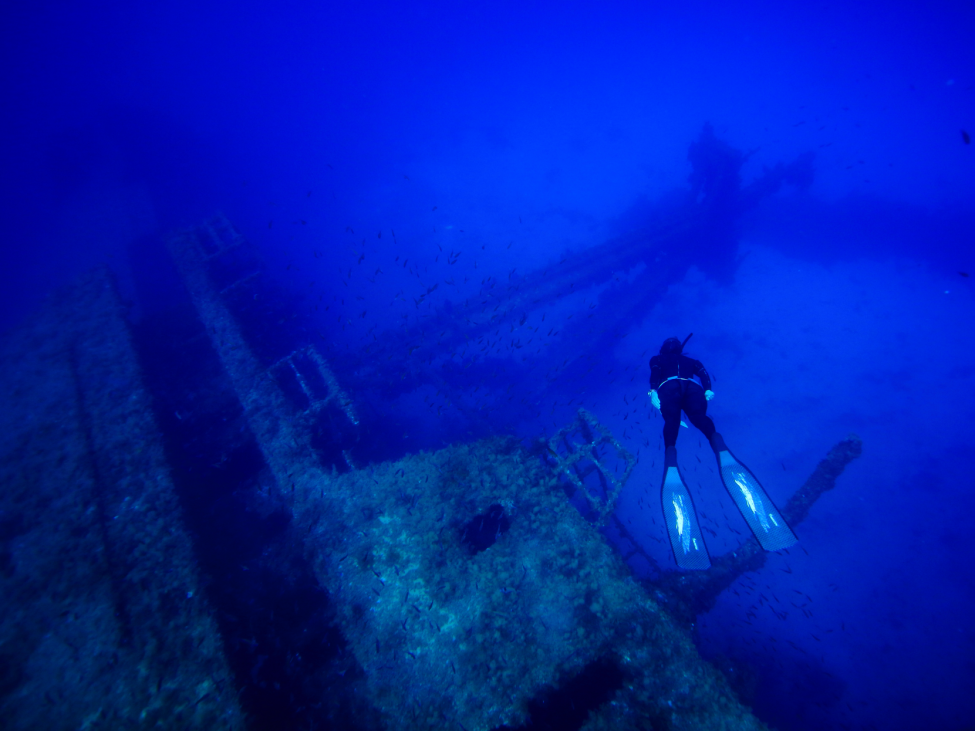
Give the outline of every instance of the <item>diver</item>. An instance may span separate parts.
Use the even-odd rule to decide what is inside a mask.
[[[676,443],[680,427],[687,426],[681,419],[681,411],[705,435],[716,456],[722,480],[755,536],[765,550],[779,550],[795,543],[797,539],[750,470],[731,454],[707,413],[708,402],[714,397],[710,376],[702,363],[682,353],[693,332],[682,342],[674,336],[663,341],[659,354],[650,359],[650,399],[664,419],[663,433],[665,450],[662,502],[665,519],[678,567],[685,569],[708,569],[710,561],[690,495],[677,464]]]
[[[681,423],[681,410],[705,436],[710,441],[716,432],[713,422],[706,414],[707,404],[713,397],[710,377],[702,363],[683,354],[683,349],[693,332],[682,343],[676,336],[666,339],[660,349],[659,355],[652,357],[649,364],[651,371],[650,381],[651,387],[650,395],[653,405],[660,411],[665,423],[664,428],[665,460],[676,462],[676,443]]]

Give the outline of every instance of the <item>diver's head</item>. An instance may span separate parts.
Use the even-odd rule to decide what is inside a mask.
[[[659,351],[661,355],[668,354],[681,354],[684,346],[685,346],[693,334],[691,332],[683,342],[675,337],[667,338],[663,343]]]
[[[682,350],[682,343],[677,337],[670,337],[664,341],[659,351],[661,355],[670,354],[680,354]]]

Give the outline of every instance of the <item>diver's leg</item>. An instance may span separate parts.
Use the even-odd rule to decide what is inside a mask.
[[[658,391],[661,405],[661,413],[665,421],[664,431],[665,453],[664,476],[661,494],[664,517],[677,565],[682,569],[706,569],[710,567],[709,557],[690,495],[678,469],[675,446],[679,429],[683,389],[679,381],[665,383]]]
[[[664,517],[676,564],[682,569],[695,570],[710,568],[710,560],[690,494],[676,464],[676,447],[666,447],[664,478],[661,490],[661,500]]]
[[[663,435],[665,448],[675,448],[680,425],[681,401],[681,389],[675,382],[669,382],[658,388],[658,396],[660,400],[660,411],[664,421]]]
[[[767,551],[777,551],[793,545],[797,540],[794,534],[752,472],[731,453],[720,434],[714,431],[709,438],[710,444],[716,455],[722,481],[762,548]]]
[[[716,428],[711,418],[706,415],[707,407],[707,401],[703,390],[697,383],[687,383],[682,401],[683,410],[692,424],[700,430],[709,441],[715,433]]]

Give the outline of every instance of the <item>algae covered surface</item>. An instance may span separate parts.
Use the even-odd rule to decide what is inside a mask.
[[[529,701],[543,690],[577,675],[590,663],[607,661],[618,667],[622,681],[613,699],[590,715],[586,728],[645,728],[650,725],[673,728],[761,728],[761,724],[740,707],[716,671],[699,658],[689,638],[632,579],[626,566],[569,502],[552,469],[513,439],[496,438],[411,456],[365,470],[303,480],[295,516],[317,574],[336,596],[341,624],[367,676],[372,702],[382,711],[390,728],[462,727],[473,731],[526,723]],[[470,526],[493,516],[491,506],[501,506],[510,528],[499,521],[494,543],[481,551],[470,544]]]
[[[0,379],[6,386],[0,393],[0,722],[3,729],[246,728],[220,638],[182,517],[115,289],[104,271],[96,271],[50,301],[33,320],[4,339]]]

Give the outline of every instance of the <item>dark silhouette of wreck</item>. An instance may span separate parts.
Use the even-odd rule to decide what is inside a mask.
[[[0,712],[5,728],[363,728],[615,728],[764,728],[738,700],[720,672],[697,655],[687,626],[738,574],[759,568],[765,557],[751,539],[694,577],[664,572],[649,587],[634,580],[620,553],[599,531],[626,480],[607,467],[634,459],[592,415],[582,411],[547,443],[526,444],[501,434],[474,408],[465,416],[482,437],[431,451],[412,450],[383,430],[383,399],[430,382],[445,387],[463,410],[463,393],[492,363],[446,366],[441,349],[524,319],[528,312],[654,259],[625,286],[610,287],[599,301],[600,328],[579,324],[563,346],[541,357],[562,363],[532,388],[542,395],[646,310],[704,252],[717,277],[731,263],[740,212],[784,183],[809,184],[811,159],[773,168],[749,187],[740,185],[741,156],[706,129],[691,150],[691,192],[633,232],[514,281],[491,302],[445,308],[415,330],[387,332],[368,352],[329,353],[326,335],[297,328],[271,342],[255,340],[264,324],[245,307],[261,283],[260,262],[228,221],[219,217],[172,236],[167,243],[188,295],[181,305],[131,324],[111,274],[99,269],[54,295],[40,312],[3,338],[0,372]],[[853,436],[837,446],[782,512],[794,526],[860,450]],[[581,488],[591,509],[584,516],[565,496]]]

